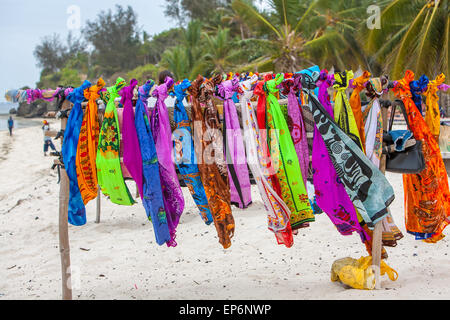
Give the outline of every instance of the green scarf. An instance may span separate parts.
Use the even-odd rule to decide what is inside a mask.
[[[272,160],[272,165],[275,170],[281,186],[282,197],[289,208],[291,212],[290,220],[292,229],[297,229],[303,227],[309,222],[315,221],[302,175],[298,157],[295,148],[290,132],[281,108],[275,95],[280,90],[276,87],[281,84],[284,79],[284,74],[278,74],[275,79],[270,80],[265,83],[264,87],[267,97],[267,127],[271,132],[269,136],[270,140],[269,147]]]
[[[104,195],[110,197],[111,202],[117,204],[130,206],[135,203],[124,180],[120,162],[120,130],[116,106],[115,105],[115,99],[120,97],[118,93],[125,85],[125,80],[119,77],[114,86],[108,88],[106,93],[102,95],[102,98],[107,104],[99,138],[99,143],[96,161],[98,180],[99,185]]]

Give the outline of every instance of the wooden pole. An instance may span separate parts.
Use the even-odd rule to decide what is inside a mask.
[[[101,209],[101,193],[100,186],[98,186],[97,202],[96,219],[95,223],[99,224],[100,223]]]
[[[62,300],[72,300],[71,270],[70,253],[70,247],[68,231],[68,213],[69,191],[70,186],[68,177],[65,168],[61,167],[60,173],[61,177],[60,182],[59,209],[59,247],[61,259],[62,283]],[[65,117],[61,119],[61,130],[65,130],[68,119]],[[69,109],[70,104],[67,100],[63,105],[62,110]],[[63,138],[61,138],[61,147],[63,143]]]
[[[381,259],[382,251],[382,221],[376,224],[373,234],[372,251],[372,266],[375,273],[375,289],[381,289],[380,278]],[[388,122],[387,124],[388,118],[388,109],[383,107],[381,110],[382,114],[383,124],[383,130],[387,130]],[[386,163],[386,156],[387,155],[383,154],[380,160],[380,171],[385,175]]]

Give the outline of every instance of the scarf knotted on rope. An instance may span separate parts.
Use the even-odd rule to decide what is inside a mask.
[[[135,117],[135,125],[142,159],[143,187],[142,203],[146,211],[147,216],[152,222],[154,229],[157,244],[162,246],[166,242],[171,241],[171,237],[168,225],[166,212],[164,206],[163,195],[161,186],[158,159],[150,125],[150,120],[147,108],[147,102],[151,89],[154,85],[154,81],[150,80],[138,89],[138,99],[136,104]]]
[[[368,71],[364,71],[363,75],[359,77],[354,79],[353,83],[354,89],[352,93],[349,101],[351,106],[356,123],[363,149],[365,152],[365,129],[361,103],[361,98],[360,94],[365,88],[366,82],[370,79],[371,75]]]
[[[335,80],[334,87],[336,94],[335,100],[334,115],[334,120],[340,127],[356,144],[363,151],[363,145],[359,136],[359,132],[355,117],[351,108],[349,102],[346,92],[347,88],[348,90],[350,80],[353,79],[354,75],[352,71],[343,71],[345,72],[335,73]]]
[[[97,170],[98,183],[104,195],[109,197],[111,202],[116,204],[129,206],[134,204],[134,201],[123,177],[120,161],[120,137],[121,137],[115,99],[120,97],[119,92],[126,84],[125,80],[119,76],[114,86],[109,87],[103,95],[102,99],[107,103],[99,139],[96,162]]]
[[[174,114],[174,120],[176,124],[176,129],[173,133],[174,141],[175,161],[179,171],[193,198],[200,212],[200,215],[205,223],[209,225],[214,221],[208,204],[208,200],[205,191],[200,175],[199,169],[197,163],[197,158],[195,152],[190,121],[183,102],[187,95],[186,90],[191,86],[191,82],[189,80],[185,79],[182,83],[174,87],[174,95],[176,98]]]
[[[213,101],[214,88],[216,83],[220,83],[221,79],[216,78],[211,81],[200,76],[192,82],[192,86],[188,89],[192,99],[192,119],[194,122],[194,146],[198,162],[198,166],[205,191],[218,235],[220,244],[226,249],[231,246],[231,238],[233,237],[235,229],[235,224],[231,209],[229,184],[227,168],[224,158],[222,136],[219,129],[220,125],[218,117],[218,111]]]
[[[266,106],[267,104],[266,93],[264,89],[264,85],[266,80],[257,83],[254,89],[254,95],[258,96],[257,105],[257,113],[256,113],[260,136],[261,140],[261,144],[263,153],[263,158],[266,164],[266,166],[269,170],[273,168],[271,161],[270,153],[268,145],[268,138],[266,124]],[[269,179],[273,188],[281,198],[281,187],[278,179],[276,175],[276,171],[272,170],[270,174]],[[272,79],[272,75],[265,75],[265,79],[269,80]]]
[[[156,147],[160,172],[161,183],[163,194],[164,206],[166,211],[167,219],[172,240],[166,244],[175,247],[177,244],[175,240],[176,236],[176,229],[184,209],[185,202],[176,171],[173,156],[173,149],[172,134],[168,112],[165,102],[168,96],[168,90],[173,86],[174,82],[173,78],[167,77],[164,83],[154,89],[152,94],[157,100],[156,104],[151,115],[151,128]]]
[[[350,235],[356,231],[360,236],[363,243],[365,243],[369,253],[371,249],[371,238],[360,225],[357,213],[353,204],[349,196],[336,171],[323,138],[316,124],[314,127],[314,146],[312,154],[313,180],[317,205],[326,213],[339,232],[343,235]],[[330,75],[326,72],[321,75],[318,100],[330,117],[334,119],[334,112],[332,107],[328,90],[333,84],[334,80],[334,75]]]
[[[268,173],[267,162],[264,158],[262,139],[260,133],[257,121],[256,113],[250,100],[253,95],[252,86],[257,82],[258,78],[255,74],[251,79],[244,81],[240,84],[242,91],[241,99],[242,117],[248,162],[249,166],[257,185],[266,210],[268,213],[268,228],[274,233],[279,245],[283,244],[288,248],[292,247],[294,242],[290,222],[290,210],[282,199],[273,188],[268,178],[271,175]]]
[[[99,91],[102,90],[105,84],[104,80],[101,77],[97,82],[97,84],[84,91],[84,95],[88,102],[84,115],[80,131],[79,140],[77,148],[77,155],[76,160],[78,183],[81,195],[85,204],[97,197],[98,187],[96,163],[99,134],[98,107],[96,101],[100,98]]]
[[[143,175],[142,158],[135,123],[135,117],[132,100],[134,95],[134,90],[138,83],[137,79],[132,79],[129,86],[124,87],[120,92],[121,97],[122,97],[120,102],[123,106],[122,123],[122,134],[123,156],[123,163],[129,173],[136,184],[141,199],[143,199]]]
[[[438,102],[440,97],[437,94],[440,85],[442,85],[445,81],[445,76],[442,72],[435,80],[430,81],[425,92],[427,109],[425,119],[426,123],[430,129],[431,133],[436,137],[439,138],[440,134],[440,119],[441,121],[439,106]]]
[[[242,137],[241,128],[235,104],[231,97],[239,90],[239,79],[235,77],[231,80],[224,81],[216,86],[216,96],[223,101],[224,118],[223,127],[225,160],[227,160],[231,199],[231,204],[243,209],[247,208],[252,203],[251,194],[251,186],[245,152],[244,143]]]
[[[343,131],[313,94],[319,74],[317,72],[313,77],[305,76],[302,79],[302,85],[309,97],[308,106],[314,116],[314,120],[319,131],[324,141],[330,157],[340,180],[343,184],[351,200],[369,228],[374,228],[375,224],[382,220],[388,213],[388,207],[395,198],[393,189],[385,177],[364,154],[359,146]]]
[[[428,85],[429,81],[428,77],[426,75],[422,75],[419,80],[414,80],[409,84],[410,90],[412,97],[412,99],[420,113],[423,114],[422,105],[422,94],[426,89]]]
[[[412,96],[409,85],[414,80],[414,72],[407,70],[404,78],[398,81],[396,86],[393,90],[396,96],[402,100],[406,109],[410,126],[416,140],[421,140],[423,144],[423,152],[426,164],[426,169],[419,174],[413,174],[403,175],[405,202],[406,228],[408,233],[415,235],[417,240],[427,239],[431,242],[440,241],[443,237],[442,232],[450,222],[450,195],[447,175],[445,167],[438,144],[417,107],[411,98]]]
[[[77,150],[81,126],[83,119],[83,111],[81,105],[85,98],[84,95],[84,90],[90,87],[91,83],[86,80],[81,86],[73,90],[69,95],[67,99],[74,104],[70,113],[64,135],[62,150],[62,154],[65,168],[68,176],[70,185],[68,211],[68,219],[69,223],[76,226],[80,226],[86,224],[86,212],[85,207],[79,188],[77,178],[76,160]]]
[[[277,86],[281,84],[284,79],[284,74],[278,74],[275,79],[266,82],[264,87],[267,95],[267,126],[274,134],[270,135],[271,141],[269,144],[273,167],[278,169],[277,174],[280,183],[283,199],[291,211],[290,221],[293,230],[308,226],[307,223],[315,221],[314,215],[311,207],[302,175],[298,157],[284,116],[275,94],[278,92]]]
[[[283,82],[283,95],[288,95],[288,103],[287,107],[288,111],[288,118],[287,123],[292,138],[299,162],[305,187],[307,185],[307,181],[310,161],[306,129],[304,123],[303,118],[298,99],[296,95],[301,89],[301,74],[294,74],[293,79],[288,79]]]

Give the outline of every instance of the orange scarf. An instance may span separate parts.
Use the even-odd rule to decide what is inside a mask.
[[[403,175],[405,200],[406,222],[406,226],[408,233],[415,234],[418,239],[424,238],[428,242],[437,242],[443,238],[442,232],[450,222],[450,196],[449,187],[446,169],[440,151],[439,146],[422,116],[411,98],[409,83],[414,80],[414,73],[408,69],[403,80],[399,80],[396,86],[393,90],[396,96],[402,100],[405,106],[412,131],[416,140],[421,140],[423,144],[423,149],[426,165],[425,170],[419,174],[413,174]]]
[[[100,98],[99,92],[105,85],[104,79],[100,78],[97,83],[97,85],[92,86],[84,91],[84,95],[88,102],[84,115],[79,137],[76,160],[77,178],[80,191],[84,204],[86,204],[97,197],[98,185],[96,163],[97,152],[99,137],[99,133],[98,108],[96,100]]]
[[[363,150],[365,153],[365,128],[362,110],[360,93],[365,89],[365,83],[370,80],[371,75],[368,71],[364,71],[363,75],[355,79],[354,79],[353,83],[354,89],[352,93],[349,101],[355,118],[361,141]]]
[[[437,95],[438,87],[445,82],[445,74],[440,74],[434,81],[430,81],[427,88],[426,92],[424,94],[426,97],[426,102],[427,108],[425,120],[426,123],[430,129],[432,134],[438,139],[440,134],[440,112],[438,102],[440,97]]]

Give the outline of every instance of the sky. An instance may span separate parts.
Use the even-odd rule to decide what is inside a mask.
[[[164,16],[164,0],[122,0],[118,1],[100,0],[0,0],[0,38],[2,42],[0,53],[0,102],[6,101],[4,97],[5,92],[10,89],[17,89],[26,85],[34,89],[40,76],[40,71],[33,53],[36,45],[40,43],[43,37],[57,33],[64,42],[71,28],[75,28],[71,31],[76,35],[80,35],[80,30],[76,28],[76,18],[78,9],[82,28],[88,20],[94,20],[102,10],[114,9],[116,3],[124,6],[131,5],[138,15],[138,25],[149,34],[153,35],[176,26],[176,22]]]

